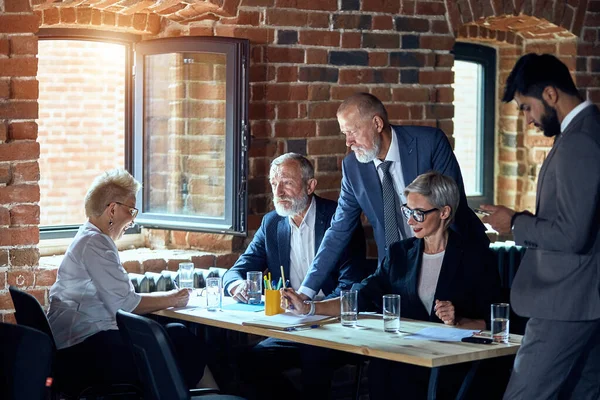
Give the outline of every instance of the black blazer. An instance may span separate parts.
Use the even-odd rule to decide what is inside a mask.
[[[272,279],[277,281],[281,275],[280,266],[284,267],[285,277],[290,277],[290,244],[291,230],[287,217],[281,217],[274,210],[264,216],[261,225],[250,244],[231,269],[226,272],[223,277],[223,283],[225,295],[229,295],[228,286],[239,279],[245,279],[248,271],[263,271],[271,272]],[[359,282],[367,276],[369,272],[365,265],[365,241],[363,227],[359,225],[355,230],[352,240],[345,250],[335,269],[329,274],[322,287],[323,293],[328,297],[337,297],[341,289],[349,289],[354,283]],[[336,202],[319,197],[315,195],[316,208],[315,223],[315,240],[314,247],[316,252],[319,248],[325,232],[329,227],[337,206]]]
[[[456,318],[484,319],[489,327],[490,313],[490,304],[499,301],[501,295],[499,274],[492,260],[489,250],[485,252],[465,246],[459,234],[449,229],[449,237],[436,289],[434,299],[453,302]],[[424,247],[424,239],[410,238],[391,245],[386,257],[374,273],[352,288],[358,290],[358,311],[373,311],[382,312],[382,296],[386,294],[399,294],[401,298],[401,317],[434,322],[442,322],[432,310],[426,310],[418,295],[418,281]]]

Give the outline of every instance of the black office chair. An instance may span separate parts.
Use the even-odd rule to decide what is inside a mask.
[[[52,367],[51,376],[56,378],[57,372],[68,375],[68,371],[57,371],[57,349],[55,340],[47,317],[42,307],[35,297],[28,293],[20,290],[13,286],[9,286],[9,290],[15,309],[15,318],[18,325],[29,327],[45,333],[49,338],[51,342],[53,358],[54,361]],[[141,393],[140,389],[133,385],[125,384],[103,385],[97,385],[84,388],[65,386],[59,377],[54,383],[53,387],[54,397],[57,397],[61,393],[68,396],[77,398],[114,397],[120,397],[131,396],[139,398]],[[80,368],[83,366],[72,366],[75,368]]]
[[[6,400],[19,400],[23,399],[34,400],[45,400],[51,390],[46,386],[52,384],[50,379],[53,355],[53,347],[51,339],[43,332],[24,326],[0,323],[0,336],[3,348],[0,358],[0,398]]]
[[[158,400],[162,399],[179,400],[187,400],[202,397],[202,400],[244,400],[236,396],[215,394],[218,390],[210,389],[195,389],[189,390],[183,379],[179,366],[175,358],[173,346],[164,328],[158,323],[147,318],[119,310],[117,314],[117,324],[125,342],[131,349],[144,390],[144,399]]]

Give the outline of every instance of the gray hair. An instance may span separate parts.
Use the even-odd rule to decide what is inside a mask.
[[[351,107],[355,106],[359,113],[361,119],[371,118],[377,115],[381,117],[386,126],[389,124],[387,111],[381,101],[375,96],[371,94],[361,92],[353,95],[346,99],[339,107],[337,111],[337,115],[341,114]]]
[[[410,193],[416,193],[425,197],[432,206],[438,209],[448,206],[451,208],[450,214],[446,224],[450,224],[454,219],[460,200],[460,195],[458,186],[452,177],[447,176],[435,171],[431,171],[420,175],[411,183],[405,187],[404,194],[406,197]]]
[[[86,217],[96,217],[101,216],[109,203],[116,202],[123,202],[130,197],[134,197],[142,186],[130,173],[123,169],[115,169],[107,171],[95,178],[86,195],[84,201]]]
[[[275,167],[278,167],[288,160],[293,160],[297,162],[301,169],[303,182],[306,183],[310,180],[314,178],[314,168],[311,162],[305,157],[297,153],[289,152],[291,153],[286,153],[274,159],[271,163],[270,170],[270,174],[272,174]]]

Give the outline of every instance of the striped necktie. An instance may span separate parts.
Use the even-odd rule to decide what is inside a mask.
[[[392,164],[392,161],[384,161],[379,166],[383,173],[382,186],[382,196],[384,208],[384,224],[386,248],[392,243],[399,241],[400,237],[398,229],[397,216],[396,194],[394,188],[392,177],[389,170]]]

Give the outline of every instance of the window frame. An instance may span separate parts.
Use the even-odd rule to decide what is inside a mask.
[[[131,172],[133,163],[132,136],[133,129],[132,122],[133,99],[132,98],[132,86],[133,82],[131,73],[133,66],[133,50],[135,43],[141,41],[141,36],[133,34],[82,29],[56,28],[41,28],[37,34],[38,40],[68,40],[91,41],[117,44],[125,46],[125,52],[126,56],[125,65],[125,74],[124,107],[125,111],[124,120],[124,168]],[[39,226],[40,236],[40,240],[47,240],[69,238],[73,238],[82,224],[69,224],[66,225]],[[141,227],[137,224],[126,231],[126,234],[137,234],[141,232]]]
[[[142,205],[143,195],[138,195],[136,207],[141,210],[133,228],[128,229],[126,234],[139,234],[142,227],[220,233],[247,236],[248,197],[247,188],[250,136],[248,111],[249,101],[249,78],[248,74],[249,52],[249,41],[244,39],[213,37],[190,37],[170,38],[142,41],[142,36],[133,34],[85,29],[57,28],[41,28],[37,34],[38,40],[81,40],[120,44],[126,46],[125,75],[124,156],[124,168],[134,175],[139,181],[143,183],[143,153],[140,146],[137,118],[143,119],[143,96],[139,96],[135,78],[137,69],[141,64],[136,61],[141,53],[138,48],[138,44],[145,46],[154,45],[168,52],[173,52],[174,43],[181,42],[192,51],[205,51],[209,49],[222,54],[224,45],[232,46],[236,57],[240,62],[227,63],[227,93],[231,90],[238,91],[237,95],[238,101],[231,103],[227,94],[227,122],[231,112],[237,117],[233,120],[242,122],[227,128],[226,137],[227,166],[226,170],[230,175],[227,180],[230,197],[226,197],[225,204],[231,222],[230,227],[202,225],[197,219],[170,215],[167,219],[145,218]],[[74,237],[81,225],[77,224],[40,227],[40,240],[50,240]],[[229,79],[231,71],[236,79],[230,84]]]
[[[483,193],[478,196],[467,196],[468,205],[472,208],[477,208],[481,204],[494,204],[494,189],[495,141],[496,89],[497,67],[497,52],[495,48],[479,44],[462,42],[456,42],[452,51],[455,61],[464,61],[476,63],[482,67],[481,82],[478,95],[483,103],[483,110],[479,110],[478,121],[478,136],[481,140],[477,153],[478,157],[477,164],[478,168],[482,168],[480,185]]]
[[[248,64],[249,60],[249,41],[244,39],[217,37],[180,37],[139,42],[135,48],[134,117],[133,146],[134,156],[133,175],[140,183],[145,181],[144,151],[146,136],[144,129],[144,56],[182,52],[200,52],[225,54],[227,58],[226,71],[226,101],[225,168],[226,177],[225,184],[225,210],[223,218],[177,215],[146,212],[144,205],[144,188],[137,198],[136,207],[140,210],[136,221],[139,225],[150,228],[206,232],[247,236],[247,182],[249,142],[250,138],[248,114],[249,90]]]

